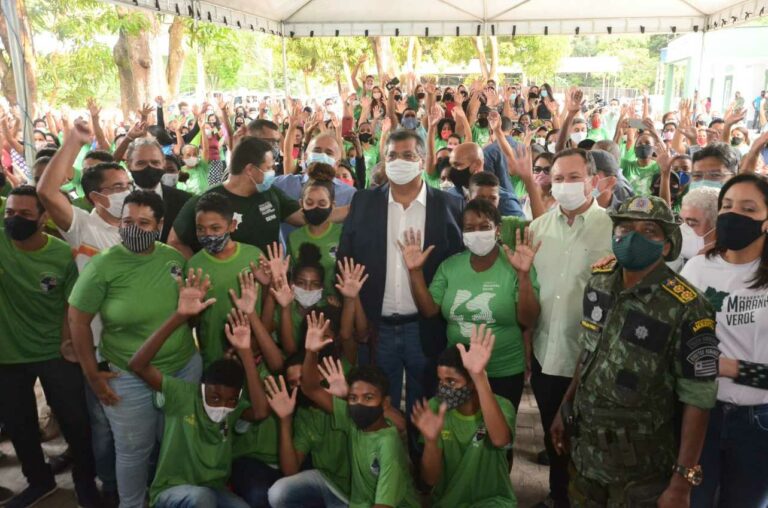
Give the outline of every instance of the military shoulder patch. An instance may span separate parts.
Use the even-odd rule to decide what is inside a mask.
[[[662,288],[672,295],[679,301],[684,304],[688,304],[696,299],[698,295],[696,291],[680,279],[677,277],[671,277],[662,283]]]
[[[615,259],[605,264],[597,265],[592,267],[592,273],[611,273],[616,270],[617,265],[617,261]]]

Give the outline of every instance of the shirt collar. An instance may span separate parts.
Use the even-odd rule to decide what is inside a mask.
[[[426,207],[427,185],[422,179],[421,188],[419,192],[414,201],[420,204],[424,207]],[[392,191],[391,186],[389,186],[388,193],[388,203],[390,204],[395,202],[392,196]]]

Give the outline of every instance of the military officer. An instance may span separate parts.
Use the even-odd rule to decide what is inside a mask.
[[[582,339],[584,350],[575,376],[551,429],[554,448],[560,453],[571,453],[569,496],[572,507],[654,507],[677,508],[689,506],[690,488],[701,482],[701,469],[697,464],[702,447],[710,409],[715,404],[718,351],[713,310],[705,299],[687,282],[668,268],[664,261],[676,259],[680,253],[682,239],[678,223],[664,201],[656,197],[633,197],[611,216],[614,224],[612,247],[616,260],[594,270],[583,297]],[[677,402],[682,406],[682,426],[679,441],[675,429]]]

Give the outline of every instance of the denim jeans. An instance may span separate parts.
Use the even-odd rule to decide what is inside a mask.
[[[117,487],[115,464],[116,460],[114,441],[111,428],[103,407],[91,388],[89,383],[85,383],[85,399],[91,426],[92,442],[96,473],[102,484],[102,490],[106,492],[117,492]]]
[[[161,492],[156,499],[155,508],[248,508],[248,504],[234,494],[224,489],[215,489],[191,485],[181,485],[169,488]]]
[[[150,460],[156,445],[162,439],[163,425],[162,412],[155,407],[154,399],[155,393],[138,377],[113,365],[110,368],[121,375],[109,381],[111,388],[121,398],[117,404],[103,407],[113,433],[116,457],[116,476],[121,508],[143,508],[150,471]],[[195,383],[200,382],[202,363],[199,355],[195,354],[183,368],[173,376]]]
[[[274,508],[346,508],[349,504],[336,495],[320,472],[315,469],[310,469],[291,476],[284,477],[275,482],[269,490],[268,496],[270,505]]]
[[[768,404],[759,406],[738,406],[718,401],[716,405],[710,412],[710,418],[700,462],[703,470],[703,483],[692,490],[691,508],[705,508],[716,507],[763,508],[768,505]],[[719,488],[719,503],[716,501]]]
[[[276,481],[282,477],[281,471],[268,465],[257,459],[253,458],[244,457],[238,459],[233,462],[230,481],[234,492],[243,498],[250,508],[269,508],[268,491]]]

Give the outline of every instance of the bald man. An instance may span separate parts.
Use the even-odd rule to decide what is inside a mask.
[[[468,142],[457,146],[450,155],[451,168],[449,177],[454,186],[446,191],[449,193],[467,200],[469,194],[469,181],[472,175],[484,170],[484,153],[481,147],[476,143]],[[503,188],[499,188],[499,204],[498,209],[502,216],[516,216],[523,217],[524,213],[516,196],[512,193]]]

